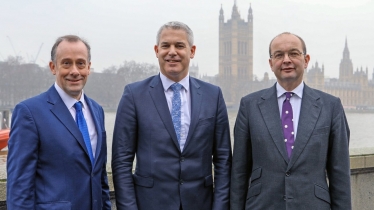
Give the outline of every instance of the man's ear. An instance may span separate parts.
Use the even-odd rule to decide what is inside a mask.
[[[158,45],[155,45],[154,48],[155,53],[157,58],[158,58]]]
[[[54,76],[55,74],[56,76],[56,66],[53,61],[50,61],[49,64],[50,70]]]

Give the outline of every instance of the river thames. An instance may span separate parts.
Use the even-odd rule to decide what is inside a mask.
[[[374,154],[374,133],[371,133],[372,129],[374,130],[374,113],[346,113],[347,118],[351,133],[350,142],[350,155]],[[108,160],[107,169],[110,173],[111,169],[110,165],[111,159],[112,141],[112,137],[114,125],[115,117],[116,112],[105,112],[105,124],[107,136],[108,156]],[[0,179],[6,179],[6,168],[7,148],[4,148],[0,153]],[[237,113],[236,111],[228,111],[229,119],[231,135],[232,136],[236,117]],[[232,143],[234,140],[232,137],[231,139]]]

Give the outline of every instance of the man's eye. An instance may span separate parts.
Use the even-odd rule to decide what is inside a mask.
[[[279,53],[278,53],[273,56],[277,59],[284,57],[283,56],[283,54]]]
[[[65,60],[62,64],[65,66],[70,65],[70,62],[66,61]]]
[[[300,54],[297,52],[292,52],[288,54],[292,57],[296,57]]]
[[[170,46],[168,45],[161,45],[161,48],[168,48]]]

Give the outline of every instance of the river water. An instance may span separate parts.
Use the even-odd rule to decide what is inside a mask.
[[[350,144],[350,155],[374,154],[374,133],[370,133],[372,128],[374,131],[374,113],[346,113],[351,133]],[[115,112],[105,112],[105,125],[107,134],[108,154],[108,159],[107,170],[111,171],[110,163],[111,161],[112,139],[113,130],[115,118]],[[6,168],[7,148],[4,148],[0,153],[0,179],[6,179]],[[231,136],[233,129],[237,113],[236,111],[229,111],[229,121],[231,129]],[[231,140],[233,141],[233,137]]]

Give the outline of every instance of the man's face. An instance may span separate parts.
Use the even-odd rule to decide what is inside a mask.
[[[70,96],[78,100],[80,99],[82,90],[86,83],[88,75],[89,75],[91,62],[88,61],[88,54],[87,49],[84,43],[80,41],[74,42],[70,42],[63,40],[58,46],[56,52],[56,62],[50,61],[49,65],[52,73],[56,76],[56,81],[57,85],[61,88]]]
[[[275,38],[271,44],[270,48],[272,57],[269,59],[269,63],[272,70],[277,78],[278,83],[284,88],[288,91],[290,91],[297,87],[302,81],[303,77],[304,69],[306,69],[311,56],[302,54],[303,50],[301,41],[295,36],[291,34],[282,34]],[[281,56],[278,55],[283,55],[283,59]]]
[[[190,59],[194,57],[196,46],[189,46],[186,32],[182,30],[176,30],[167,28],[162,31],[160,35],[160,39],[158,45],[155,45],[154,48],[157,59],[158,57],[161,73],[163,74],[168,78],[176,82],[178,82],[188,75],[188,71]]]

